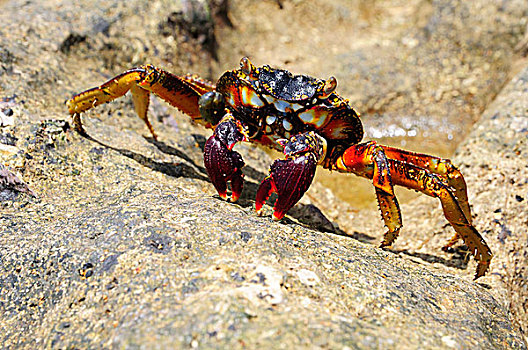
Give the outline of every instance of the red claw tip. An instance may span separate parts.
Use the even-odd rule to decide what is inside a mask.
[[[255,210],[258,216],[261,216],[262,215],[263,205],[262,203],[257,203],[259,202],[255,203]]]
[[[233,203],[237,202],[240,197],[240,194],[236,193],[233,192],[231,196],[231,202]]]
[[[281,212],[277,212],[276,210],[273,214],[272,218],[274,221],[278,221],[282,219],[285,215],[285,213]]]

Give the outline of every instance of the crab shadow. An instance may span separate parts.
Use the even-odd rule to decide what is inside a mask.
[[[314,205],[297,203],[287,214],[296,220],[294,221],[285,217],[282,222],[286,224],[300,224],[309,228],[325,232],[331,232],[344,235],[349,236],[347,233],[341,230],[325,216],[321,210]],[[242,170],[244,174],[244,189],[236,204],[244,208],[250,208],[254,206],[255,199],[260,183],[267,175],[251,166],[246,163]],[[187,162],[192,164],[194,168],[198,169],[204,176],[207,176],[207,171],[203,166],[199,165],[185,153],[180,150],[161,141],[153,139],[152,137],[144,137],[148,142],[155,146],[162,152],[169,155],[173,155],[183,159]],[[192,136],[197,144],[202,154],[207,139],[202,135],[193,134]],[[276,202],[277,196],[274,192],[266,202],[271,206]],[[225,201],[218,196],[214,196],[220,201]],[[208,176],[205,180],[210,182]]]
[[[206,181],[208,181],[208,177],[195,169],[197,167],[183,163],[161,162],[132,151],[125,149],[115,147],[104,143],[87,134],[83,134],[81,135],[90,141],[98,144],[103,147],[110,149],[119,153],[124,156],[133,160],[144,166],[172,177],[186,177]]]
[[[144,137],[147,142],[153,145],[162,153],[180,158],[183,161],[178,163],[168,162],[161,162],[130,150],[116,147],[109,145],[98,140],[86,133],[80,133],[83,137],[105,148],[110,149],[150,169],[172,177],[185,177],[208,182],[211,182],[207,174],[205,167],[196,163],[187,153],[154,138],[150,137]],[[320,231],[326,232],[330,232],[354,238],[355,236],[351,235],[340,229],[325,216],[320,209],[313,205],[298,204],[287,214],[297,221],[286,218],[282,220],[286,224],[299,224],[306,227]],[[268,175],[246,164],[242,170],[245,176],[244,189],[239,199],[236,204],[244,208],[250,208],[254,206],[254,200],[261,181]],[[192,135],[197,143],[200,149],[203,150],[205,143],[205,138],[200,135]],[[277,197],[274,193],[267,201],[272,207]],[[219,196],[215,196],[220,200],[223,201]]]
[[[342,235],[349,236],[346,232],[342,231],[338,226],[330,221],[323,213],[320,209],[313,205],[297,203],[287,214],[297,221],[293,221],[287,218],[283,219],[284,224],[300,224],[309,228],[325,232],[331,232]],[[245,177],[244,188],[236,204],[244,208],[249,208],[254,206],[254,200],[261,181],[268,175],[247,164],[242,169]],[[206,181],[210,182],[205,168],[197,164],[186,154],[178,149],[158,140],[156,140],[151,137],[146,137],[147,142],[155,146],[162,152],[169,155],[173,155],[183,159],[189,163],[193,164],[193,167],[199,170],[206,177]],[[202,153],[205,146],[206,140],[205,136],[193,134],[194,139]],[[273,193],[267,201],[272,207],[275,202],[278,195]],[[219,200],[223,201],[219,196],[215,196]]]
[[[451,257],[448,259],[435,255],[424,253],[413,252],[406,249],[398,249],[386,247],[384,250],[397,254],[401,254],[406,255],[412,257],[418,258],[428,263],[435,264],[433,263],[441,264],[448,267],[455,268],[461,270],[466,270],[468,267],[468,265],[471,254],[465,245],[459,246],[450,250]]]
[[[258,179],[263,179],[266,175],[263,173],[246,164],[243,169],[243,172],[245,176],[244,187],[241,196],[237,202],[238,205],[245,208],[252,206],[254,201],[255,195],[259,186]],[[206,170],[204,166],[197,164],[189,155],[182,151],[161,141],[155,139],[151,137],[145,137],[145,140],[156,147],[160,151],[165,154],[175,156],[184,160],[199,172],[200,179],[211,183]],[[194,139],[202,153],[206,142],[205,138],[201,135],[193,135]],[[181,176],[186,176],[185,174]]]

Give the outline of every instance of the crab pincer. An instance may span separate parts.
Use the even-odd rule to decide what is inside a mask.
[[[284,148],[283,152],[287,158],[283,160],[277,160],[271,165],[269,174],[262,182],[257,192],[256,199],[256,211],[258,215],[262,215],[262,211],[263,205],[272,193],[277,193],[278,197],[274,206],[273,220],[278,220],[282,219],[288,210],[298,202],[312,183],[318,163],[323,159],[326,146],[323,139],[313,132],[293,136],[290,140],[283,139],[277,140]]]
[[[247,132],[239,121],[235,119],[228,113],[216,127],[213,134],[207,141],[205,145],[204,156],[204,164],[211,180],[219,195],[222,199],[227,200],[227,183],[231,180],[231,188],[232,192],[230,202],[236,202],[240,196],[243,186],[243,175],[241,169],[245,164],[240,154],[232,149],[238,142],[247,141]]]

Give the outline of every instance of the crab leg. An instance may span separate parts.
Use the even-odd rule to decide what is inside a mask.
[[[475,279],[485,275],[492,257],[491,251],[480,234],[473,226],[468,216],[469,212],[469,205],[456,196],[463,190],[465,196],[465,184],[462,177],[453,176],[456,180],[449,180],[448,172],[439,167],[431,165],[431,161],[438,158],[428,156],[421,158],[416,153],[410,157],[410,152],[402,151],[400,155],[397,149],[375,145],[375,141],[351,146],[337,161],[337,169],[341,171],[350,172],[373,180],[384,220],[389,229],[381,245],[384,246],[392,244],[401,225],[401,216],[396,199],[391,203],[393,197],[392,184],[416,190],[430,196],[439,198],[446,218],[471,251],[478,262]],[[396,214],[397,218],[391,218],[391,210]],[[455,181],[454,191],[449,181]],[[451,163],[444,160],[442,167]],[[391,186],[385,186],[386,178]],[[387,153],[391,156],[398,159],[387,158]],[[398,228],[393,231],[391,225]],[[408,159],[408,163],[400,159]],[[457,174],[451,170],[451,174]],[[389,202],[388,206],[385,201]]]
[[[454,190],[454,194],[467,220],[471,224],[472,220],[467,193],[467,187],[463,176],[456,166],[454,166],[449,159],[445,159],[429,155],[399,149],[387,146],[383,146],[386,156],[389,158],[411,164],[427,170],[439,176]],[[461,238],[456,231],[450,241],[441,249],[446,250],[455,244]]]
[[[75,126],[79,132],[84,133],[81,121],[80,114],[101,104],[107,103],[131,91],[136,113],[146,124],[155,140],[156,135],[148,118],[147,112],[149,104],[150,93],[153,93],[188,115],[194,120],[210,128],[212,126],[206,121],[202,120],[198,106],[198,101],[203,94],[211,91],[215,88],[214,84],[201,79],[193,75],[177,76],[151,65],[146,65],[129,70],[115,77],[98,87],[92,88],[73,96],[67,103],[70,115],[72,115]]]
[[[445,217],[454,228],[459,237],[461,237],[478,262],[475,278],[483,276],[486,272],[493,255],[490,249],[480,234],[467,218],[461,205],[459,200],[449,185],[445,183],[437,176],[419,167],[396,160],[391,160],[391,170],[394,174],[394,183],[398,185],[417,190],[430,196],[439,198],[441,202]],[[453,245],[456,241],[452,238],[448,244]]]
[[[391,167],[390,160],[387,158],[383,148],[374,142],[367,142],[349,147],[342,156],[338,159],[337,164],[338,170],[346,172],[352,172],[360,176],[366,177],[373,180],[377,198],[383,220],[388,230],[385,234],[380,247],[390,246],[396,239],[402,226],[402,217],[397,199],[394,194],[393,183],[390,167]]]

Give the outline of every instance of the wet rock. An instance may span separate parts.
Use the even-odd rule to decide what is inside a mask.
[[[522,199],[528,191],[528,94],[528,67],[525,66],[501,92],[483,114],[457,152],[454,162],[459,165],[467,181],[469,198],[472,205],[473,222],[482,234],[494,254],[488,275],[478,281],[490,287],[490,291],[499,302],[506,307],[518,323],[515,327],[526,337],[528,326],[526,309],[528,297],[525,286],[528,279],[528,260],[528,238],[526,229],[528,214],[528,208]],[[413,227],[403,231],[394,247],[396,251],[425,259],[430,259],[430,253],[447,242],[453,232],[445,225],[439,205],[433,206],[430,200],[422,198],[403,208],[403,213],[412,212],[413,216],[404,216],[406,227]],[[463,265],[455,263],[459,246],[450,254],[434,254],[443,259],[461,272],[469,274],[474,265],[471,260],[465,272]],[[433,213],[433,219],[423,220],[426,212]]]

